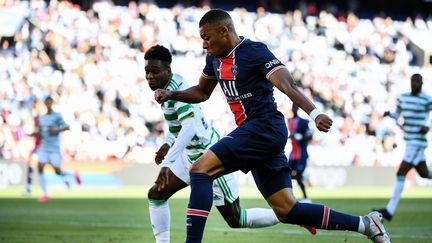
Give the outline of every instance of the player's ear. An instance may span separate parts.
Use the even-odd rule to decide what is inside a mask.
[[[229,35],[229,31],[230,31],[229,27],[225,25],[224,25],[220,27],[219,30],[220,34],[224,37],[227,37]]]

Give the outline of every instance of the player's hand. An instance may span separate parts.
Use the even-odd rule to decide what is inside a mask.
[[[54,127],[50,126],[49,128],[48,126],[48,130],[49,134],[54,135],[55,135],[59,133],[58,129],[57,129]]]
[[[165,102],[165,101],[169,100],[172,94],[172,92],[167,90],[161,89],[157,89],[155,92],[154,97],[155,95],[155,100],[159,103]]]
[[[162,162],[168,152],[170,148],[170,146],[166,143],[162,145],[156,153],[155,159],[155,163],[158,165]]]
[[[158,176],[157,181],[156,179],[155,183],[157,187],[158,191],[160,191],[166,187],[164,186],[167,186],[169,182],[169,177],[170,171],[169,167],[162,167]]]
[[[383,115],[384,117],[389,116],[390,116],[390,111],[385,111]]]
[[[422,134],[427,134],[429,131],[429,127],[427,126],[421,126],[420,131],[418,131]]]
[[[332,119],[325,114],[321,114],[317,116],[315,120],[316,127],[317,127],[319,131],[326,132],[328,132],[332,125]]]

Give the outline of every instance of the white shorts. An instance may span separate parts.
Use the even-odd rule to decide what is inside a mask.
[[[59,168],[61,167],[62,157],[60,153],[58,152],[49,152],[39,149],[38,149],[36,153],[37,154],[39,163],[44,164],[50,163],[53,166],[57,168]]]
[[[238,184],[237,179],[234,173],[229,174],[225,175],[218,178],[213,182],[213,201],[216,206],[225,206],[225,200],[231,203],[235,201],[239,196]],[[188,159],[186,151],[184,150],[174,163],[169,166],[170,169],[176,176],[189,185],[190,181],[189,171],[191,164]]]
[[[425,155],[425,150],[426,148],[414,146],[408,146],[410,145],[406,146],[405,153],[403,159],[403,161],[405,161],[415,166],[419,164],[421,162],[426,160]]]

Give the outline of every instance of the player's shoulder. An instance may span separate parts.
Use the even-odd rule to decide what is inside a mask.
[[[171,78],[166,88],[166,89],[171,91],[180,90],[186,89],[188,86],[187,82],[185,80],[181,75],[174,73],[173,73]]]
[[[260,54],[260,53],[269,51],[268,46],[263,43],[258,41],[254,41],[247,38],[243,39],[241,44],[239,45],[239,49],[240,51],[244,51],[249,54],[253,55],[254,54]]]
[[[426,99],[430,102],[432,102],[432,96],[427,94],[428,93],[421,92],[419,95],[420,97]]]

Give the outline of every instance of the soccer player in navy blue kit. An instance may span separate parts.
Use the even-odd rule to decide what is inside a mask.
[[[212,182],[216,177],[238,170],[245,172],[251,171],[258,188],[281,222],[331,230],[347,230],[363,233],[375,242],[391,242],[384,228],[381,215],[376,211],[364,216],[354,216],[338,212],[321,205],[296,202],[292,192],[290,169],[284,151],[288,137],[288,133],[284,117],[278,110],[273,95],[273,87],[275,86],[284,93],[313,119],[319,131],[328,132],[333,121],[326,115],[319,112],[311,101],[298,90],[288,70],[268,49],[263,43],[255,42],[237,35],[230,15],[223,10],[214,9],[207,12],[199,21],[200,35],[203,40],[203,48],[207,51],[206,64],[198,84],[182,91],[170,91],[159,89],[155,91],[155,98],[159,103],[170,99],[191,103],[197,103],[208,100],[218,81],[226,97],[238,127],[214,145],[191,166],[190,173],[191,193],[187,210],[186,233],[186,243],[201,242],[207,217],[212,205]]]
[[[303,174],[306,168],[307,164],[308,157],[309,157],[307,148],[310,140],[312,139],[313,132],[309,127],[309,120],[302,118],[298,115],[298,111],[299,107],[293,103],[292,110],[292,117],[288,119],[288,126],[289,136],[291,143],[292,147],[291,152],[289,156],[288,162],[290,167],[292,171],[291,175],[297,182],[303,194],[303,200],[300,202],[311,202],[307,195],[305,185],[303,181],[304,179]]]

